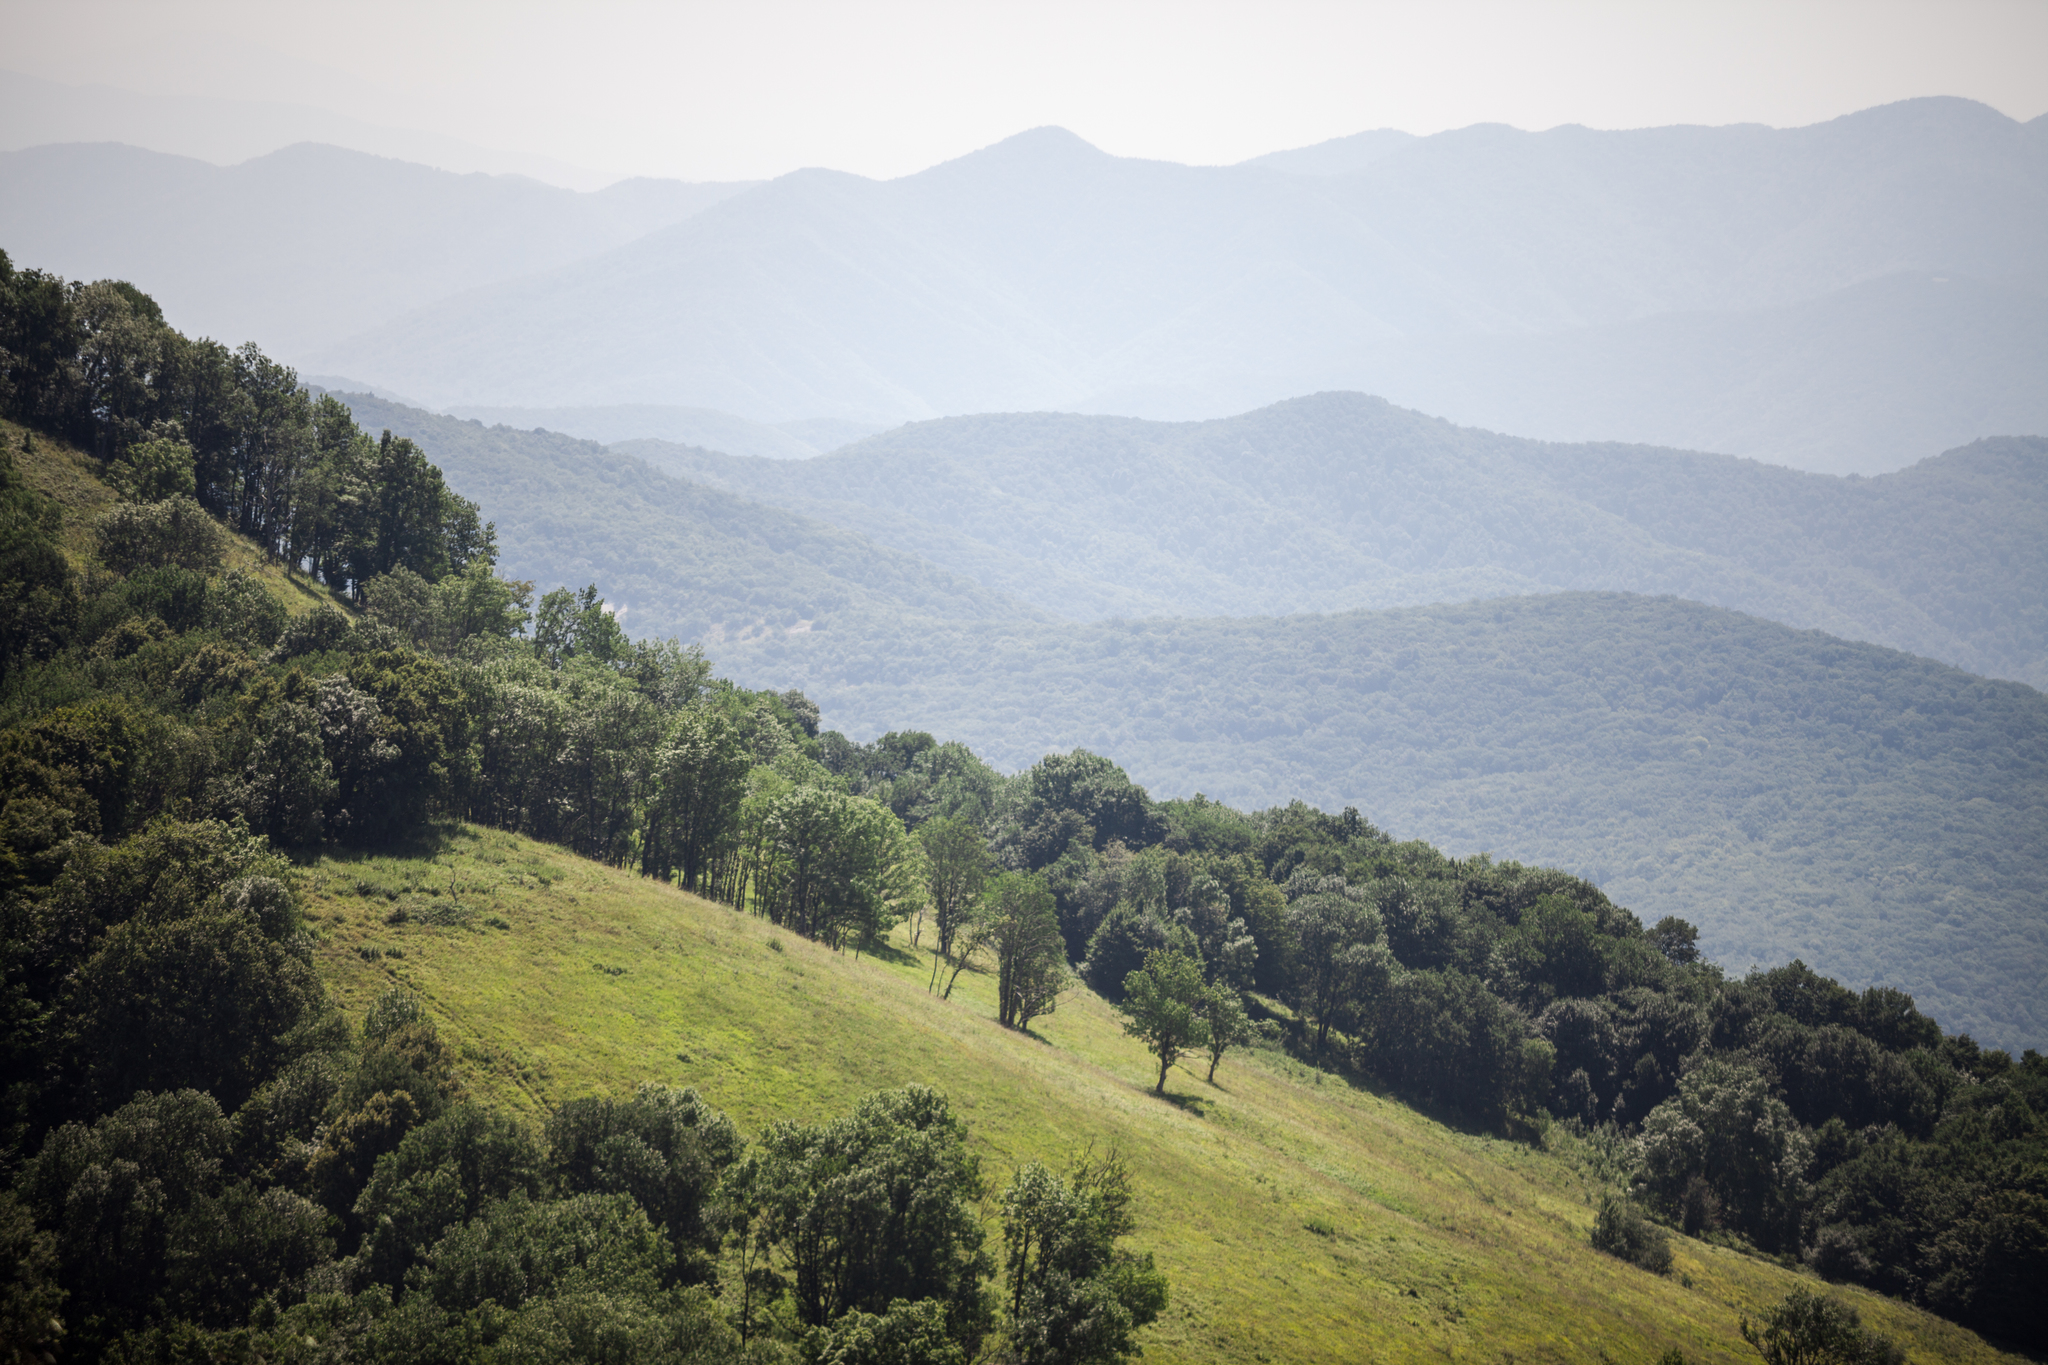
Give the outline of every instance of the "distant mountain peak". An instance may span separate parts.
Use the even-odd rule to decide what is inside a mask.
[[[932,167],[917,175],[929,175],[962,168],[1010,170],[1034,165],[1047,166],[1110,159],[1110,155],[1068,130],[1055,125],[1046,125],[1014,134],[987,146]]]

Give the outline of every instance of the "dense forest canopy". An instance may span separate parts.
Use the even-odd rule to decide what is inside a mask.
[[[965,1359],[984,1340],[1010,1360],[1122,1360],[1169,1298],[1148,1256],[1124,1248],[1131,1191],[1115,1155],[1016,1171],[997,1200],[944,1096],[919,1088],[877,1094],[840,1119],[743,1136],[702,1095],[657,1086],[558,1106],[540,1132],[466,1102],[455,1051],[404,992],[381,996],[360,1020],[335,1010],[313,966],[292,851],[405,846],[458,819],[537,836],[855,953],[932,934],[935,970],[993,975],[1000,1025],[1025,1030],[1084,982],[1120,1007],[1161,1064],[1265,1036],[1464,1125],[1534,1140],[1559,1121],[1612,1147],[1643,1210],[1915,1301],[2004,1340],[2042,1346],[2020,1290],[2048,1273],[2048,1063],[1979,1046],[1886,984],[1853,991],[1797,962],[1735,976],[1705,960],[1685,918],[1646,923],[1580,876],[1396,839],[1357,811],[1156,799],[1112,758],[1078,747],[1004,776],[962,743],[902,729],[863,744],[827,727],[813,698],[719,680],[700,650],[629,636],[595,585],[543,592],[494,572],[495,534],[402,436],[371,440],[334,398],[310,399],[262,355],[185,342],[128,286],[73,286],[27,271],[6,274],[0,653],[0,1047],[6,1336],[74,1358],[331,1357],[493,1359]],[[120,489],[83,540],[68,539],[58,468]],[[292,615],[273,591],[287,572],[326,586],[336,602]],[[261,573],[224,567],[231,536],[268,561]],[[1617,1213],[1611,1244],[1636,1245]]]

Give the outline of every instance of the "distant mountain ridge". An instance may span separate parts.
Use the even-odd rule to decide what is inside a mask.
[[[1065,618],[1319,613],[1563,590],[1664,592],[2048,687],[2048,438],[1986,440],[1875,479],[1841,479],[1712,455],[1620,445],[1555,445],[1462,428],[1358,394],[1328,393],[1217,421],[1182,425],[1059,414],[985,415],[914,424],[802,463],[747,459],[644,441],[617,446],[679,476],[845,527]]]
[[[1027,604],[954,575],[922,558],[877,544],[860,534],[700,484],[669,477],[635,457],[560,433],[515,431],[394,404],[364,393],[338,395],[366,430],[386,430],[418,441],[455,487],[480,496],[484,515],[498,525],[504,575],[536,581],[537,591],[596,584],[632,636],[721,642],[751,634],[887,626],[906,619],[1035,619],[1040,613]]]
[[[1201,168],[1110,157],[1060,129],[1039,129],[901,180],[878,183],[830,171],[796,172],[599,257],[452,298],[305,359],[445,405],[664,403],[712,408],[770,422],[828,414],[883,423],[955,412],[1056,409],[1206,418],[1325,388],[1360,388],[1470,422],[1476,405],[1534,416],[1537,435],[1649,439],[1872,473],[1980,436],[2048,430],[2045,388],[2004,379],[2048,370],[2048,262],[2036,226],[2048,218],[2048,139],[1980,104],[1933,98],[1887,106],[1807,128],[1467,129],[1401,144],[1348,175],[1299,175],[1256,164]],[[1964,281],[1937,307],[1910,289],[1834,297],[1906,275]],[[1926,334],[1931,306],[1946,334],[1996,338],[1948,369]],[[1586,332],[1695,315],[1709,321],[1667,325],[1640,360],[1632,343]],[[1482,356],[1479,395],[1457,381],[1466,352]],[[1905,423],[1854,421],[1872,403],[1910,415]],[[1717,362],[1732,334],[1747,360]]]
[[[456,174],[332,146],[304,142],[228,167],[113,143],[52,145],[0,153],[0,243],[17,262],[84,279],[112,277],[149,282],[149,291],[187,331],[237,344],[253,339],[274,355],[298,356],[462,290],[587,258],[677,222],[749,185],[630,179],[593,193],[578,193],[514,175]]]

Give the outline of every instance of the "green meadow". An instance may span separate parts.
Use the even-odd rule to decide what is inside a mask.
[[[1555,1129],[1537,1145],[1460,1131],[1270,1048],[1228,1054],[1211,1085],[1192,1060],[1171,1074],[1165,1099],[1150,1093],[1155,1067],[1104,1001],[1079,985],[1025,1035],[995,1023],[991,980],[969,972],[947,1002],[927,990],[932,960],[900,927],[882,954],[841,954],[724,907],[507,833],[458,825],[429,857],[327,855],[307,867],[307,909],[329,989],[352,1014],[395,984],[420,996],[459,1057],[471,1095],[538,1120],[552,1104],[649,1080],[695,1087],[751,1133],[774,1119],[823,1120],[872,1090],[921,1081],[944,1090],[967,1122],[991,1186],[1028,1159],[1058,1163],[1092,1146],[1127,1153],[1140,1197],[1136,1247],[1153,1250],[1173,1289],[1170,1310],[1143,1336],[1149,1361],[1653,1361],[1673,1347],[1693,1361],[1755,1361],[1737,1326],[1812,1277],[1741,1248],[1674,1236],[1676,1266],[1662,1279],[1592,1250],[1587,1236],[1610,1168],[1594,1145]],[[1871,1326],[1893,1336],[1916,1361],[2005,1359],[1968,1331],[1889,1299],[1837,1287]]]

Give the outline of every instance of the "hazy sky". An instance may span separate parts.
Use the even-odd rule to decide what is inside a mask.
[[[618,174],[751,179],[818,164],[880,177],[904,174],[1036,125],[1060,123],[1112,153],[1215,164],[1383,125],[1423,133],[1491,120],[1534,130],[1568,122],[1617,129],[1678,122],[1804,124],[1915,94],[1969,95],[2023,120],[2048,112],[2048,0],[1631,0],[1627,3],[1505,3],[1500,0],[1358,3],[1109,0],[1004,2],[748,0],[744,3],[443,3],[403,0],[316,4],[277,0],[0,0],[0,65],[65,82],[310,105],[378,124],[414,128]]]

